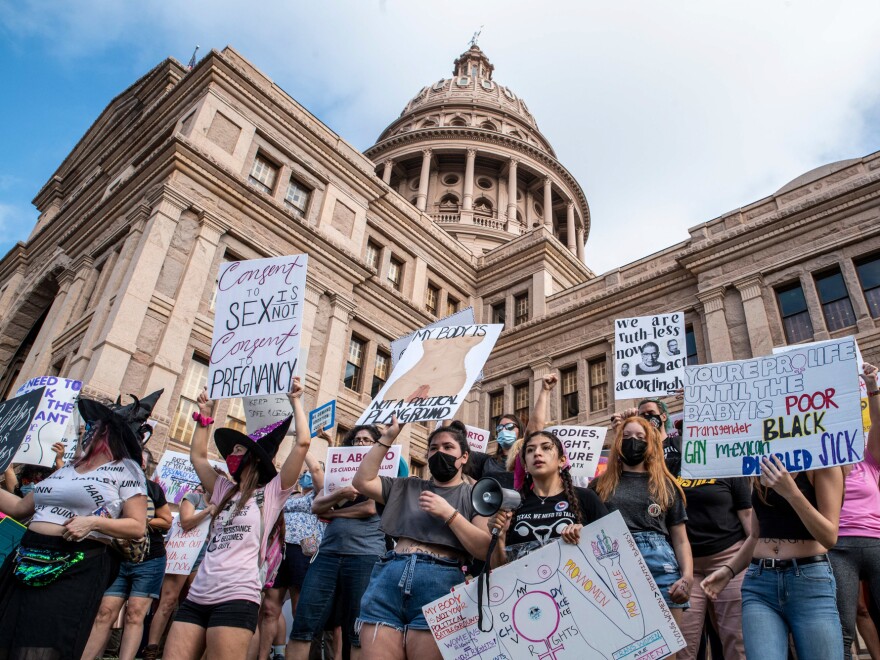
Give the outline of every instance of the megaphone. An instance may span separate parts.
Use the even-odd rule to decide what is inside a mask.
[[[522,497],[518,491],[502,487],[498,480],[492,477],[484,477],[475,484],[472,491],[472,505],[478,514],[485,517],[491,516],[500,510],[515,510],[522,505]]]

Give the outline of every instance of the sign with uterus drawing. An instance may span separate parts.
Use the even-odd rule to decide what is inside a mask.
[[[482,369],[503,328],[502,324],[487,324],[428,328],[418,331],[397,364],[388,380],[358,420],[357,424],[389,424],[395,416],[400,423],[449,419],[454,416]]]
[[[517,560],[492,571],[488,589],[482,598],[483,620],[479,620],[479,581],[475,580],[453,587],[451,593],[424,606],[423,611],[444,660],[579,660],[597,658],[612,660],[657,659],[667,657],[685,646],[684,639],[619,512],[614,512],[582,528],[578,545],[555,541]]]

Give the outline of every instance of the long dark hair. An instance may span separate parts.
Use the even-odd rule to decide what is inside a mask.
[[[584,524],[585,520],[569,469],[567,467],[559,472],[563,483],[565,497],[578,524]],[[525,458],[527,446],[533,438],[542,437],[551,440],[560,458],[566,456],[563,446],[557,435],[551,431],[536,431],[527,435],[522,442],[518,456],[525,468],[526,463]],[[526,471],[525,479],[519,493],[524,499],[534,487],[532,475]]]

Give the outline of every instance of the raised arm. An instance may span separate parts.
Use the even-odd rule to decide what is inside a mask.
[[[866,383],[868,395],[868,407],[871,426],[867,440],[867,451],[869,451],[876,462],[880,463],[880,392],[877,381],[878,371],[877,367],[866,362],[863,366],[863,372],[862,377]]]
[[[196,421],[196,425],[191,444],[190,458],[194,468],[204,488],[209,492],[213,492],[216,480],[218,475],[208,461],[208,450],[209,428]],[[210,419],[213,406],[207,395],[207,388],[203,388],[197,399],[200,416]]]
[[[317,492],[323,489],[324,483],[324,472],[320,462],[310,453],[306,453],[305,458],[305,464],[312,478],[314,491]]]
[[[554,373],[545,375],[542,379],[542,386],[535,403],[533,411],[526,429],[526,435],[533,432],[541,431],[545,428],[549,414],[549,403],[550,393],[554,388],[558,381],[558,376]]]
[[[281,489],[286,490],[292,488],[296,483],[302,470],[311,441],[311,437],[307,414],[303,408],[302,399],[304,388],[299,377],[294,377],[291,384],[291,391],[287,394],[294,413],[294,420],[296,439],[296,443],[282,465],[280,472]]]
[[[396,416],[393,416],[391,424],[386,427],[378,442],[374,443],[370,450],[363,459],[353,479],[352,484],[357,491],[380,504],[385,504],[382,495],[382,483],[378,473],[387,449],[391,447],[399,434],[402,427],[398,422]]]
[[[18,485],[18,480],[14,468],[14,464],[10,463],[5,472],[5,479],[3,487],[9,493],[15,494],[15,490]]]

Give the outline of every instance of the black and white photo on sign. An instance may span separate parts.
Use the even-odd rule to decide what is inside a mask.
[[[682,349],[685,343],[684,312],[667,314],[619,319],[615,319],[615,399],[629,399],[650,396],[665,396],[671,394],[683,386],[684,369],[687,357]]]

